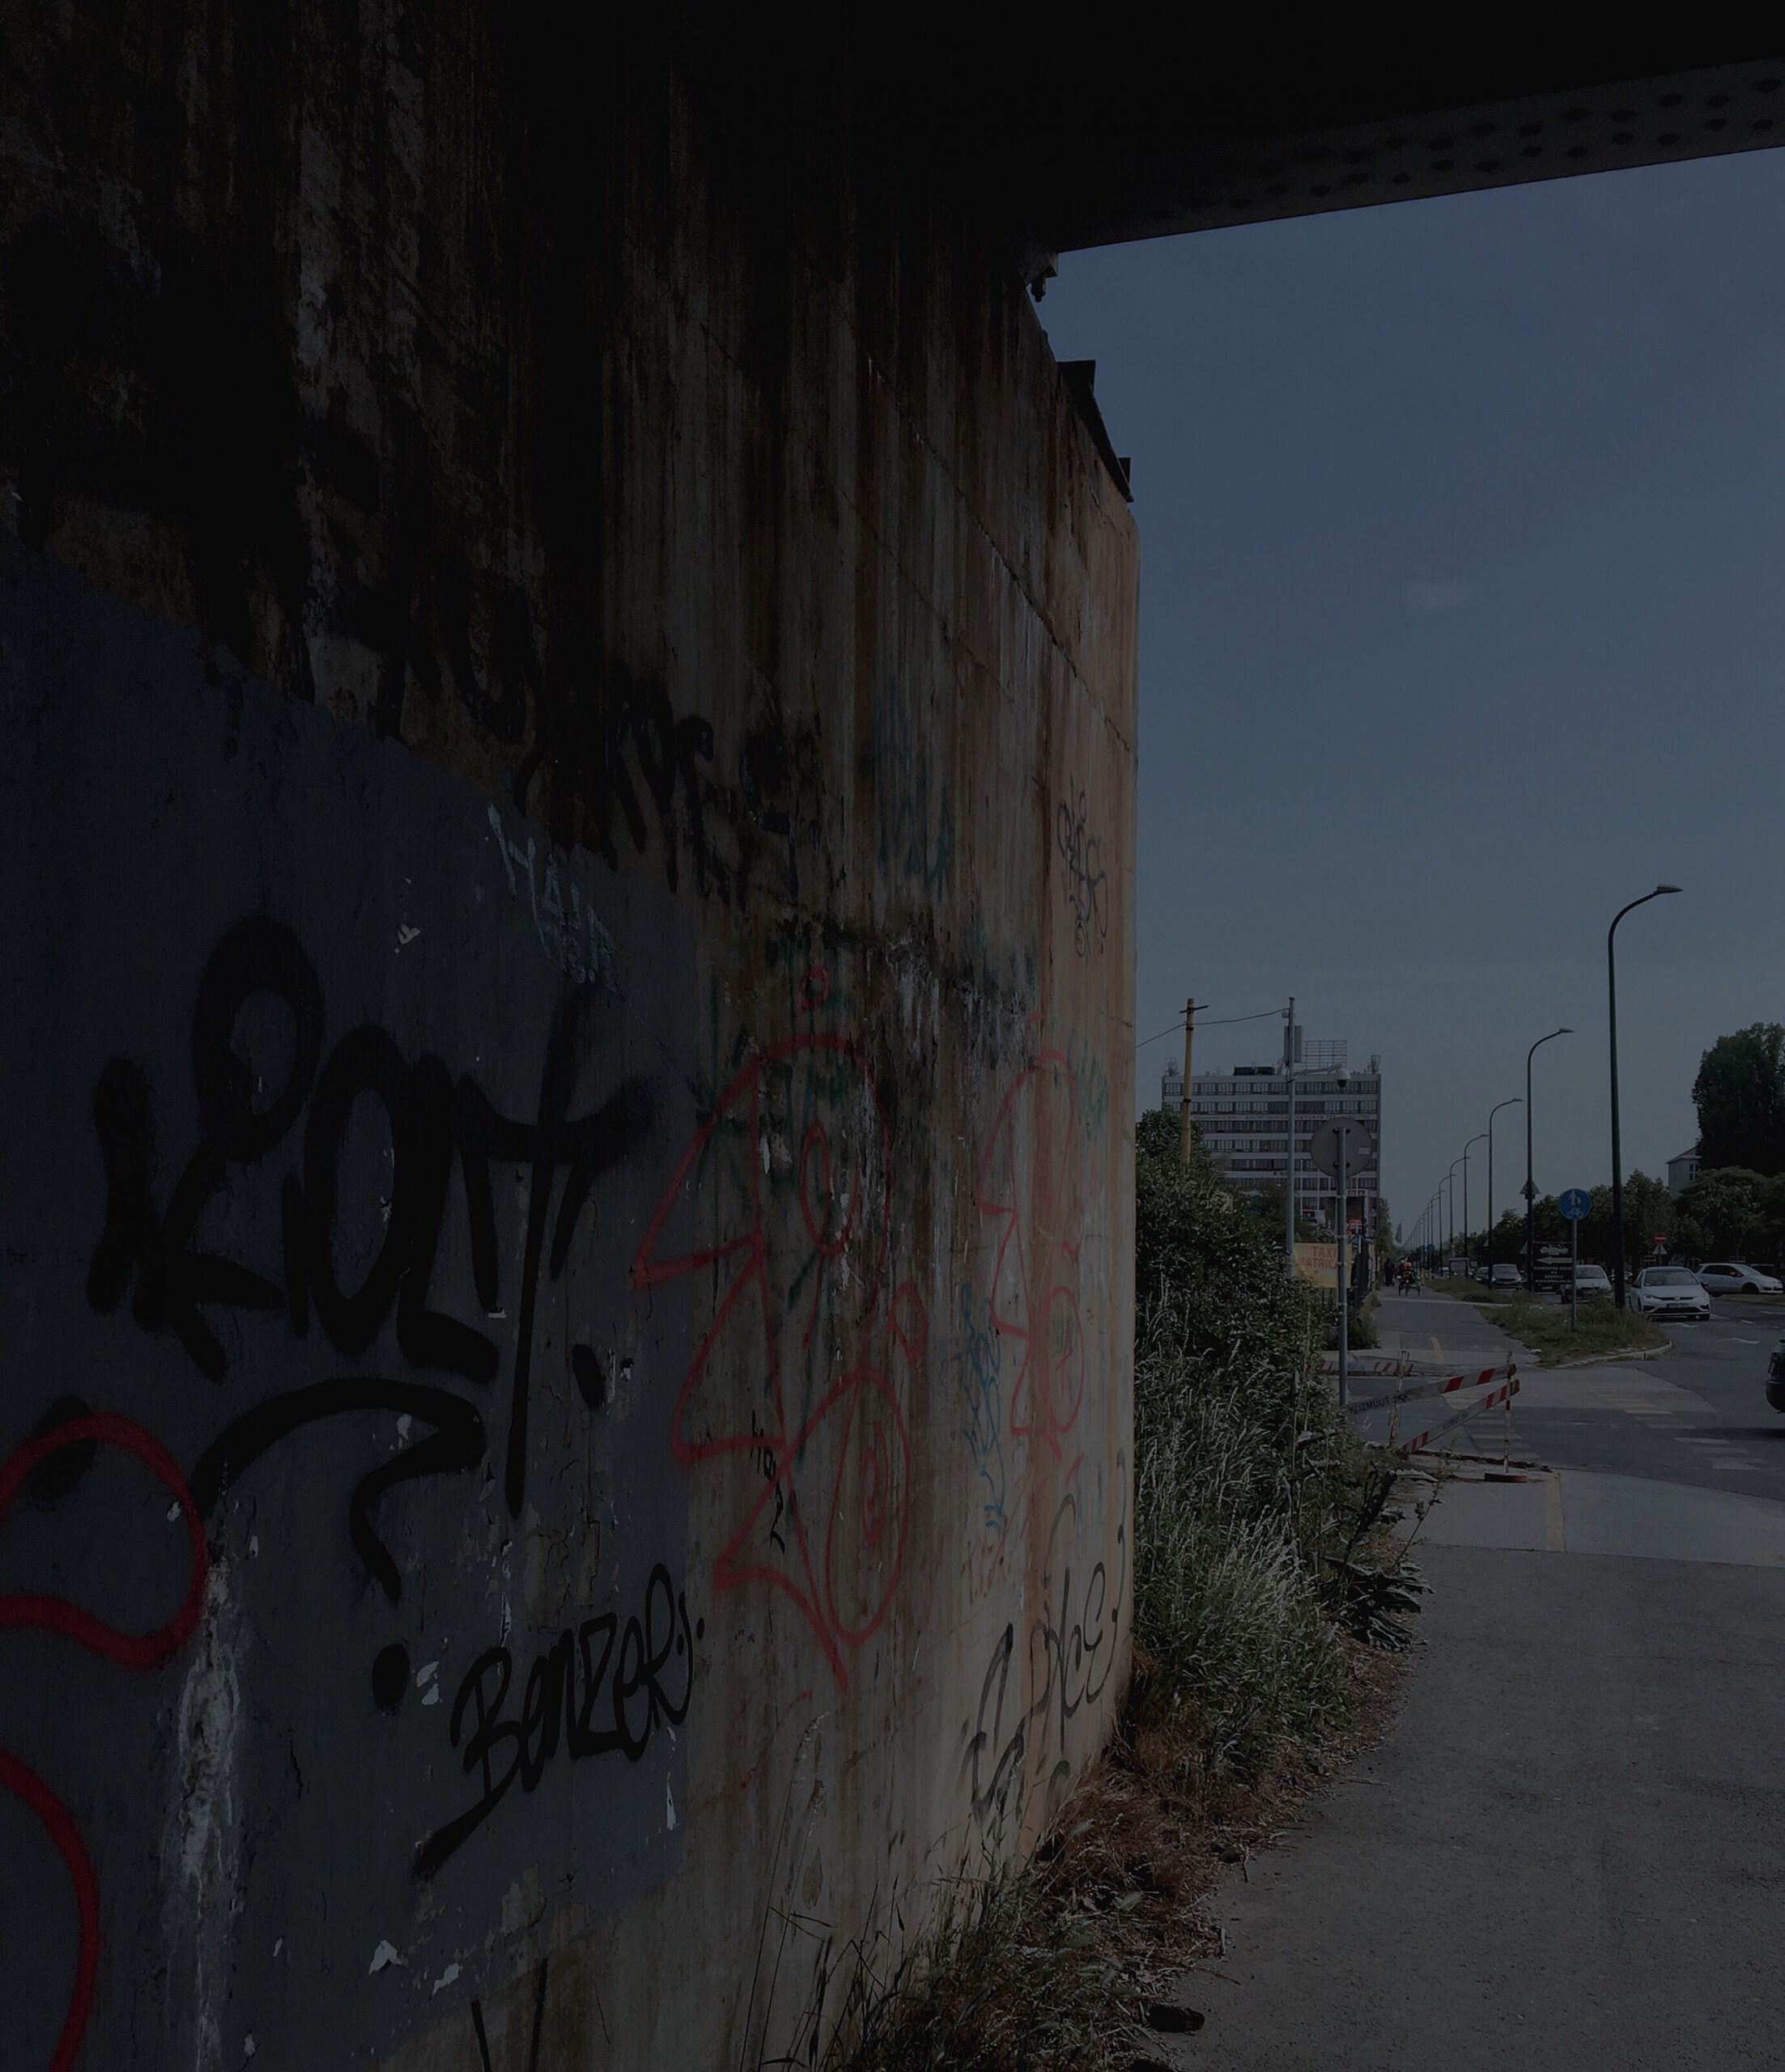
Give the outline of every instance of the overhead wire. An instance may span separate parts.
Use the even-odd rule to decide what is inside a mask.
[[[1256,1020],[1283,1016],[1286,1010],[1280,1007],[1238,1017],[1214,1018],[1198,1024],[1199,1028],[1230,1025]],[[1136,1044],[1136,1051],[1183,1029],[1185,1017],[1180,1017],[1172,1025]]]

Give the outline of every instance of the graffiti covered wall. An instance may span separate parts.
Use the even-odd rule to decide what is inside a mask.
[[[1,193],[1,784],[6,908],[0,1187],[0,1981],[20,2066],[753,2066],[810,2047],[837,2015],[854,1951],[895,1947],[947,1872],[1031,1843],[1107,1726],[1128,1655],[1134,533],[1004,254],[917,176],[873,165],[839,124],[783,157],[746,163],[698,78],[634,57],[571,104],[547,49],[475,9],[451,40],[397,32],[393,19],[143,13],[128,36],[78,7],[18,40]]]

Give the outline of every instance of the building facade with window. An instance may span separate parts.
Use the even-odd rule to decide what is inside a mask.
[[[1375,1233],[1381,1137],[1382,1087],[1379,1055],[1371,1055],[1366,1071],[1347,1072],[1347,1044],[1342,1041],[1303,1042],[1298,1029],[1293,1045],[1298,1062],[1293,1068],[1295,1136],[1294,1179],[1297,1215],[1337,1230],[1337,1182],[1312,1167],[1308,1146],[1315,1131],[1328,1118],[1343,1114],[1364,1122],[1379,1149],[1360,1173],[1346,1176],[1352,1227],[1361,1234]],[[1194,1074],[1190,1094],[1192,1115],[1209,1149],[1222,1160],[1224,1173],[1240,1188],[1281,1187],[1285,1183],[1291,1087],[1289,1066],[1279,1064],[1233,1067],[1223,1072]],[[1161,1106],[1171,1113],[1181,1114],[1185,1090],[1181,1064],[1173,1060],[1161,1076]]]

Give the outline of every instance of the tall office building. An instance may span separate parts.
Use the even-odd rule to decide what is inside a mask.
[[[1304,1041],[1299,1027],[1285,1043],[1295,1063],[1235,1066],[1225,1072],[1194,1074],[1190,1109],[1208,1146],[1222,1161],[1224,1171],[1239,1187],[1281,1187],[1285,1183],[1291,1071],[1294,1074],[1296,1150],[1294,1166],[1297,1214],[1337,1229],[1337,1182],[1313,1167],[1307,1151],[1313,1132],[1329,1117],[1343,1114],[1366,1123],[1379,1149],[1358,1174],[1347,1176],[1351,1225],[1360,1234],[1375,1232],[1381,1128],[1380,1055],[1371,1054],[1367,1070],[1347,1073],[1345,1041]],[[1171,1113],[1181,1113],[1184,1094],[1182,1065],[1173,1060],[1162,1076],[1161,1106]]]

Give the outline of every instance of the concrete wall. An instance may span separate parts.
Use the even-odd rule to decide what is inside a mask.
[[[0,114],[0,827],[6,933],[0,974],[0,1908],[9,2067],[756,2066],[824,2029],[863,1944],[883,1960],[951,1866],[1030,1841],[1107,1726],[1128,1662],[1136,536],[1000,246],[910,167],[885,163],[827,106],[765,133],[684,67],[572,50],[496,7],[108,8],[14,11]]]

